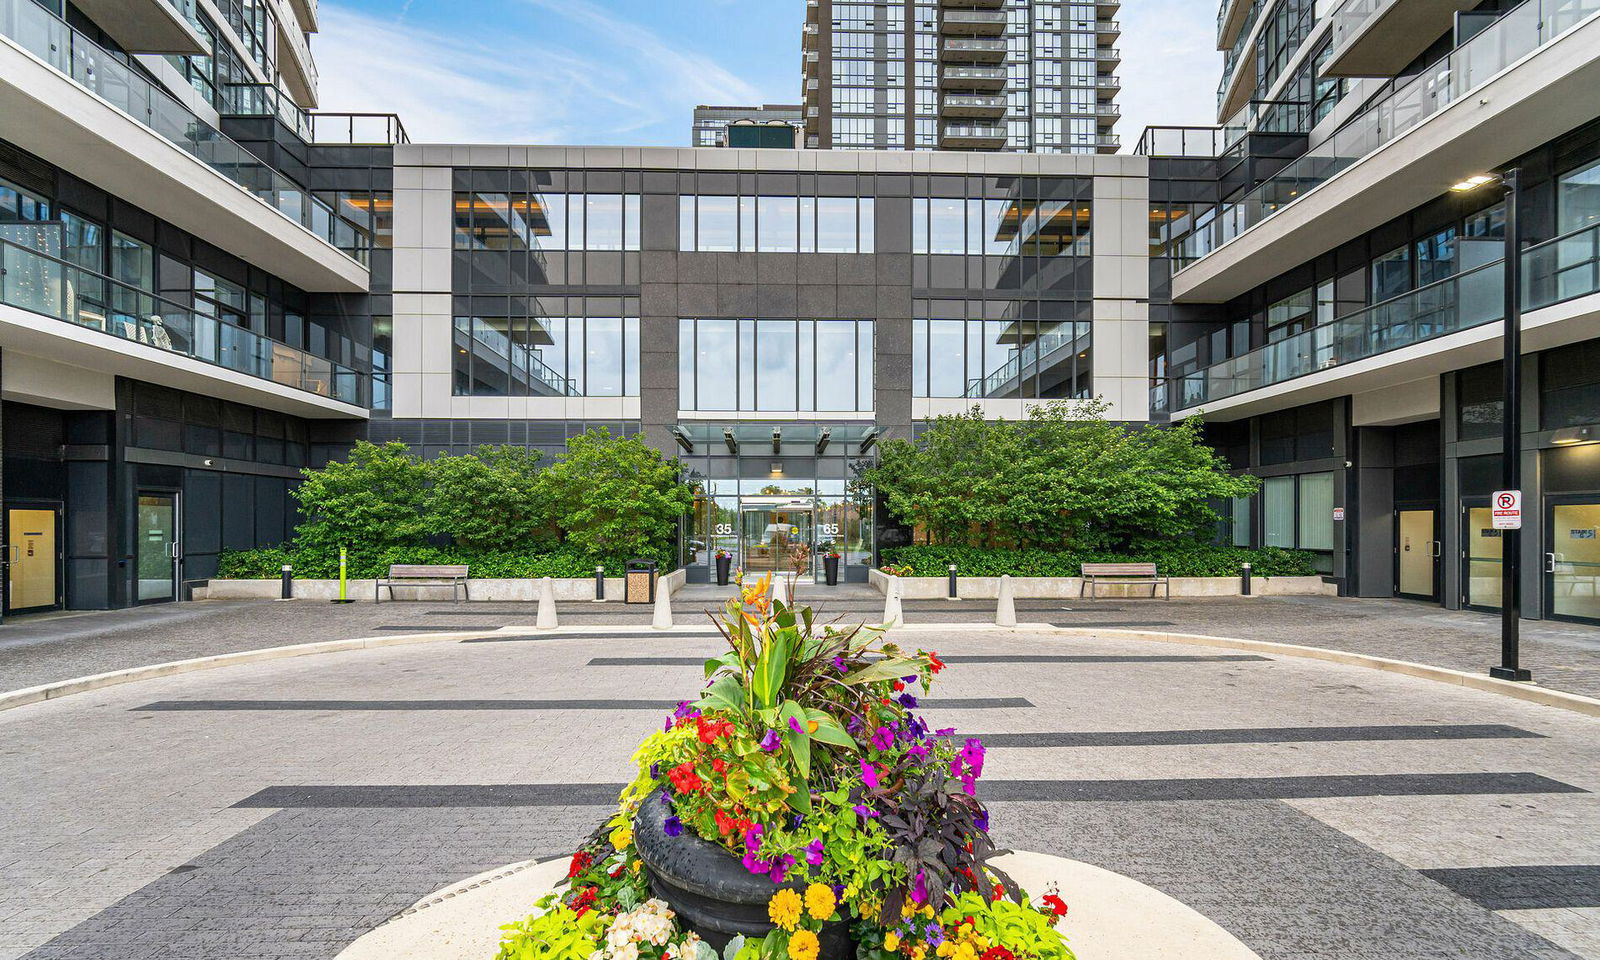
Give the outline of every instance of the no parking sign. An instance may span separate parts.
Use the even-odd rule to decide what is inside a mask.
[[[1491,528],[1499,530],[1520,530],[1522,526],[1522,494],[1520,490],[1507,490],[1493,493],[1491,504]]]

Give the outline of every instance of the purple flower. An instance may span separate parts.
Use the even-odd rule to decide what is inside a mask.
[[[910,709],[918,706],[918,701],[913,695],[908,692],[900,695],[897,699],[898,703],[903,707]]]
[[[805,817],[800,814],[794,814],[791,819],[791,829],[798,830],[803,825]]]
[[[805,732],[795,717],[790,717],[788,724],[789,728],[798,734],[804,734]]]
[[[919,681],[919,677],[916,675],[911,675],[901,678],[902,682],[908,684],[913,684]]]
[[[669,716],[664,722],[663,732],[670,732],[673,728],[673,719]]]
[[[649,775],[652,780],[659,779],[659,765],[653,762],[649,768]]]
[[[929,921],[925,928],[925,941],[929,947],[936,948],[943,942],[944,936],[942,927],[936,921]]]
[[[824,845],[821,839],[814,840],[805,847],[805,859],[808,864],[812,866],[818,866],[823,862],[824,856]]]
[[[674,815],[664,819],[662,825],[664,834],[669,837],[676,837],[681,835],[683,831],[683,826],[680,818]]]
[[[745,845],[749,851],[753,853],[760,850],[764,828],[762,824],[757,823],[747,828],[744,838]]]
[[[890,750],[895,744],[895,731],[889,727],[879,726],[874,732],[871,739],[871,745],[880,752]]]
[[[880,814],[861,804],[855,804],[852,809],[862,818],[876,818]]]
[[[863,781],[866,786],[872,789],[878,789],[880,785],[876,768],[874,764],[864,760],[859,762]]]
[[[919,870],[916,876],[911,892],[911,896],[914,902],[919,905],[926,904],[929,898],[926,884],[925,873]]]
[[[833,663],[838,672],[842,674],[847,673],[847,666],[842,655],[833,658]]]
[[[773,864],[769,861],[759,859],[753,851],[746,853],[742,859],[742,863],[749,873],[760,875],[766,875],[772,870]]]
[[[924,744],[919,742],[908,748],[907,753],[920,759],[925,759],[929,752],[929,748]]]
[[[966,761],[975,777],[982,775],[985,753],[981,740],[974,738],[969,738],[960,753],[961,758]]]
[[[788,871],[796,865],[796,858],[791,855],[784,855],[781,859],[771,864],[770,871],[770,877],[775,884],[782,884],[786,878]]]
[[[935,736],[943,738],[944,737],[951,737],[955,735],[955,728],[941,728],[934,731]]]
[[[847,722],[847,731],[853,736],[858,735],[865,726],[861,718],[857,716],[851,716]]]
[[[989,825],[989,816],[986,810],[981,810],[974,818],[974,824],[975,828],[986,833]]]
[[[778,750],[781,744],[781,737],[777,730],[769,729],[765,735],[759,742],[759,746],[766,752],[774,752]]]
[[[700,713],[691,705],[689,701],[680,701],[677,706],[673,715],[674,719],[693,719],[699,717]]]

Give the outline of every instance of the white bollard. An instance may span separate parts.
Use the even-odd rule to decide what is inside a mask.
[[[536,625],[538,629],[555,629],[558,625],[558,619],[554,586],[552,577],[548,576],[541,578]]]
[[[1015,627],[1017,622],[1014,599],[1014,592],[1009,575],[1001,575],[1000,580],[995,622],[997,626],[1006,627]]]
[[[655,629],[669,629],[673,628],[673,622],[669,591],[665,582],[658,579],[656,586],[652,626]]]
[[[902,625],[904,621],[900,596],[900,579],[896,577],[890,577],[888,586],[886,591],[884,613],[882,622],[885,627],[890,627]]]
[[[781,601],[787,608],[792,602],[788,581],[785,577],[775,574],[771,582],[770,593],[770,598],[774,606]]]

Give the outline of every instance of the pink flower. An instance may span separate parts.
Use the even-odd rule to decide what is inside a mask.
[[[878,789],[880,785],[875,765],[867,761],[860,761],[860,767],[864,784],[871,789]]]
[[[822,840],[816,839],[805,847],[805,858],[807,863],[812,866],[818,866],[823,862],[824,856],[824,846]]]

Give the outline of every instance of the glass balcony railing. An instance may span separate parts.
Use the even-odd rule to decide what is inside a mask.
[[[1152,407],[1160,412],[1191,408],[1382,354],[1456,332],[1499,321],[1504,317],[1504,261],[1497,261],[1464,272],[1190,374],[1159,382],[1152,388]],[[1600,225],[1594,225],[1530,248],[1523,252],[1522,310],[1530,311],[1600,291]]]
[[[34,247],[0,238],[0,303],[124,340],[138,343],[344,403],[364,406],[369,393],[368,375],[260,335],[44,253]],[[40,231],[38,238],[44,246],[46,228],[60,225],[28,224],[25,229]],[[106,348],[115,351],[120,348],[107,341]],[[91,334],[80,338],[89,343]]]
[[[33,0],[0,0],[0,34],[249,192],[282,215],[364,264],[372,244],[369,230],[342,217],[333,208],[263,162],[180,104],[177,100]]]
[[[1201,216],[1202,225],[1178,243],[1177,257],[1185,266],[1205,256],[1289,206],[1364,157],[1379,149],[1478,88],[1521,58],[1561,36],[1600,11],[1600,0],[1527,0],[1443,59],[1361,113],[1328,139],[1240,198]]]

